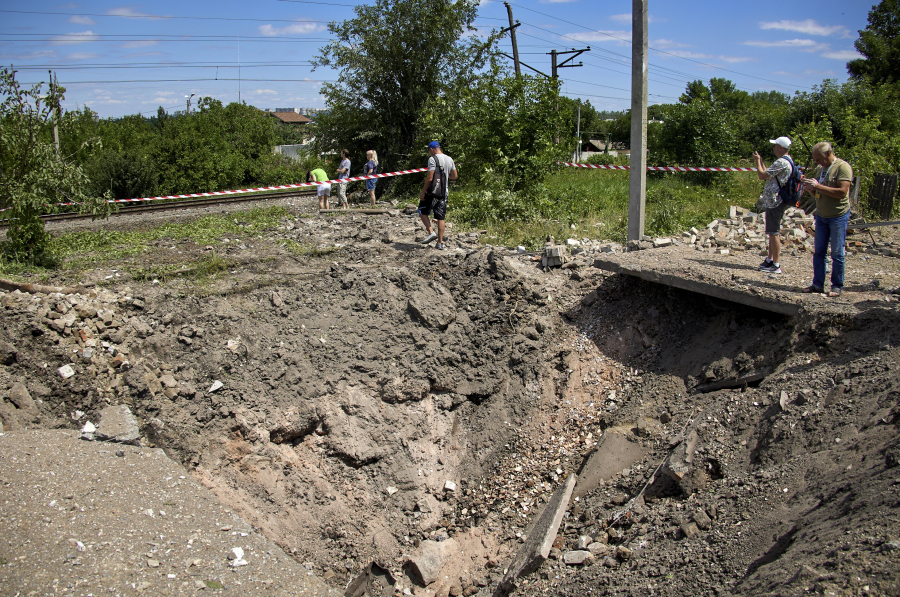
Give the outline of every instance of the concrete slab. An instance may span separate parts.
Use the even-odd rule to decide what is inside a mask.
[[[576,483],[576,475],[570,474],[562,484],[558,487],[534,524],[526,539],[525,543],[519,551],[494,593],[494,597],[505,597],[516,589],[516,579],[536,571],[548,557],[563,517],[566,511]]]
[[[659,267],[635,262],[637,255],[650,251],[639,251],[595,259],[594,266],[608,271],[630,275],[646,280],[736,303],[789,316],[799,315],[803,306],[788,297],[783,297],[776,291],[765,292],[755,285],[736,283],[734,277],[729,278],[727,285],[723,285],[721,280],[707,281],[692,268],[686,267],[677,273],[671,273],[665,270],[672,264],[663,264]],[[654,253],[663,250],[658,248]]]

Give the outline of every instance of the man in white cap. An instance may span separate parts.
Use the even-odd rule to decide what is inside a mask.
[[[758,178],[766,182],[759,200],[758,205],[765,210],[765,230],[768,241],[767,257],[758,269],[761,271],[778,274],[782,273],[780,262],[781,239],[780,238],[781,220],[788,205],[780,195],[781,188],[785,186],[792,173],[793,163],[788,154],[791,143],[791,138],[782,136],[770,141],[773,151],[777,159],[772,165],[766,168],[759,153],[753,153],[756,163]]]

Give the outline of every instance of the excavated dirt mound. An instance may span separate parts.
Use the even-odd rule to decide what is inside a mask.
[[[580,477],[549,560],[520,582],[516,594],[896,594],[900,591],[898,395],[897,302],[868,300],[838,313],[809,312],[792,319],[590,268],[592,245],[563,269],[542,271],[531,257],[477,244],[477,234],[452,237],[446,253],[423,247],[415,218],[396,213],[372,217],[286,218],[282,228],[262,238],[231,238],[226,246],[230,274],[201,286],[182,278],[139,284],[105,268],[58,284],[99,284],[76,294],[4,292],[0,338],[0,413],[9,441],[28,441],[27,429],[79,429],[109,406],[126,405],[136,415],[144,449],[158,447],[236,514],[317,577],[351,595],[491,595],[545,502],[568,474]],[[155,590],[159,587],[97,576],[81,579],[71,594]],[[240,594],[239,582],[262,578],[275,557],[234,568],[221,553],[217,566],[231,573],[224,590]],[[27,539],[0,546],[7,588],[24,589],[17,558],[28,555]],[[0,459],[4,483],[34,486],[31,471]],[[202,255],[209,248],[161,243],[158,256]],[[297,254],[284,249],[286,239],[318,250]],[[126,532],[128,515],[103,533]],[[186,583],[172,595],[208,590]],[[0,509],[5,521],[14,511],[8,501]],[[162,481],[148,471],[148,488]],[[277,586],[292,590],[282,573]]]

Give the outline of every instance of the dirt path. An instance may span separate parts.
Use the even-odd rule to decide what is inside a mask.
[[[259,238],[235,238],[218,248],[230,261],[229,274],[201,285],[184,277],[139,285],[104,268],[52,282],[100,284],[84,295],[3,293],[0,358],[5,451],[2,476],[10,493],[0,512],[10,534],[0,571],[17,593],[53,594],[46,584],[30,585],[39,571],[73,594],[149,590],[186,594],[202,590],[194,581],[218,580],[235,594],[278,587],[298,595],[303,582],[322,582],[350,594],[489,595],[554,489],[599,446],[604,458],[582,475],[549,561],[521,584],[517,595],[581,595],[610,589],[625,594],[751,594],[770,593],[897,594],[899,568],[897,400],[897,303],[888,284],[844,295],[841,310],[808,308],[801,317],[789,318],[592,268],[603,243],[587,243],[565,268],[544,272],[530,256],[478,244],[477,234],[451,235],[446,252],[420,246],[421,228],[408,214],[308,218],[309,206],[299,203],[280,229]],[[113,528],[96,540],[112,502],[84,502],[84,516],[65,522],[40,494],[28,495],[51,471],[62,495],[80,495],[76,471],[89,469],[88,486],[101,479],[154,494],[127,494],[119,527],[147,534],[187,532],[169,514],[204,516],[210,541],[202,567],[184,567],[187,539],[174,537],[146,549]],[[102,409],[125,404],[137,418],[142,448],[93,443],[41,430],[103,426]],[[247,524],[248,566],[229,567],[226,535],[197,482]],[[767,283],[751,252],[697,261],[698,250],[677,246],[710,274],[748,265],[745,276]],[[695,439],[687,472],[680,479],[654,470],[691,433]],[[854,280],[884,279],[896,258],[875,254],[852,262]],[[185,243],[172,250],[160,243],[159,258],[201,256],[210,249]],[[704,394],[696,389],[755,373],[759,382]],[[167,483],[182,476],[196,497],[166,498]],[[69,537],[85,545],[82,568],[71,565]],[[156,446],[172,459],[157,458],[174,472],[149,466]],[[624,517],[620,509],[649,482],[648,490]],[[86,461],[60,470],[56,452]],[[22,451],[44,445],[37,468]],[[284,240],[321,250],[290,254]],[[37,544],[35,523],[53,530]],[[590,554],[579,564],[566,564],[577,550]],[[107,573],[94,553],[111,554]],[[145,516],[146,509],[165,510],[167,518]],[[165,547],[172,557],[148,558]],[[641,260],[663,255],[648,249]]]

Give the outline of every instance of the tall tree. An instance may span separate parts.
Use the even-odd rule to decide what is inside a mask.
[[[88,197],[85,193],[88,181],[81,168],[56,148],[52,141],[52,131],[54,120],[59,117],[59,107],[66,89],[52,82],[45,96],[41,91],[42,83],[25,90],[19,85],[13,69],[1,68],[0,73],[0,159],[0,208],[7,210],[4,215],[10,222],[4,250],[20,261],[43,260],[50,239],[39,216],[58,202],[74,203],[81,212],[104,218],[110,213],[111,207],[104,199]]]
[[[882,0],[878,5],[873,7],[868,16],[868,25],[865,30],[859,30],[859,38],[855,43],[856,49],[866,57],[847,62],[848,73],[856,79],[867,78],[876,83],[888,83],[900,81],[900,2],[896,0]]]
[[[322,89],[329,111],[320,115],[316,122],[317,142],[324,151],[347,146],[354,156],[367,149],[376,149],[385,168],[407,163],[412,152],[421,111],[430,98],[463,90],[473,83],[487,60],[495,37],[484,40],[464,34],[473,30],[479,2],[475,0],[377,0],[374,4],[356,6],[356,18],[328,25],[335,40],[320,49],[320,54],[313,61],[314,67],[325,66],[335,68],[339,73],[336,83],[326,83]]]

